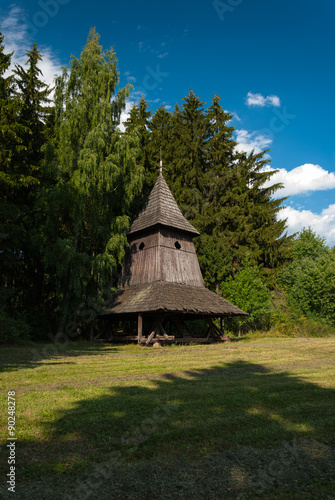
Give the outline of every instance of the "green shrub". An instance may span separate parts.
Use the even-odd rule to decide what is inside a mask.
[[[27,341],[30,338],[31,328],[28,324],[23,316],[19,316],[15,318],[10,317],[3,308],[0,312],[0,343],[18,343]]]
[[[226,322],[228,329],[235,331],[247,330],[251,328],[262,328],[267,326],[269,321],[271,300],[270,295],[266,287],[262,281],[261,272],[257,266],[251,264],[248,256],[244,261],[242,270],[236,275],[235,279],[230,277],[221,286],[221,290],[224,298],[231,302],[238,307],[250,315],[246,317],[242,317],[229,318]]]
[[[295,242],[292,262],[281,271],[279,275],[279,281],[288,294],[287,298],[290,309],[300,311],[304,315],[318,321],[325,320],[330,324],[335,326],[335,249],[330,249],[324,245],[324,240],[318,237],[309,229],[304,229],[298,236]]]

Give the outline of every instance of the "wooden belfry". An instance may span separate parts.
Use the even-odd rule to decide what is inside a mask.
[[[163,176],[161,166],[159,176],[150,194],[145,207],[128,231],[129,251],[126,257],[116,297],[107,309],[98,316],[106,321],[105,328],[108,339],[114,341],[136,341],[143,344],[178,342],[184,343],[197,342],[212,342],[226,339],[223,331],[214,324],[212,319],[235,315],[245,315],[247,314],[205,287],[192,238],[200,234],[185,218],[182,214]],[[204,319],[208,325],[206,337],[194,337],[184,321],[190,319]],[[112,326],[117,319],[128,323],[135,319],[137,320],[137,330],[130,335],[114,332]],[[143,328],[147,324],[147,329]]]

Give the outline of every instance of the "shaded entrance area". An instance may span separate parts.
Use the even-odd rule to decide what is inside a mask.
[[[202,343],[209,344],[217,342],[222,342],[230,340],[229,336],[224,334],[224,325],[222,320],[220,327],[215,324],[210,316],[186,315],[169,314],[162,312],[155,314],[146,314],[130,315],[107,320],[99,335],[99,339],[111,342],[136,342],[142,345],[152,345],[156,343],[163,345],[175,343],[189,344],[192,343]]]

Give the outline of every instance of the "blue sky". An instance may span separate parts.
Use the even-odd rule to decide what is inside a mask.
[[[239,149],[259,151],[270,147],[269,168],[280,170],[272,180],[283,182],[285,188],[278,194],[290,196],[280,217],[287,217],[289,233],[309,225],[331,245],[335,245],[335,145],[334,137],[335,29],[335,3],[331,0],[289,0],[172,0],[168,2],[146,1],[108,2],[80,0],[23,0],[0,7],[0,23],[8,51],[15,51],[13,62],[25,63],[25,51],[36,41],[45,56],[41,67],[47,82],[52,82],[54,73],[59,73],[60,67],[67,64],[72,53],[78,57],[85,43],[89,29],[94,26],[101,36],[101,43],[105,49],[114,46],[119,62],[121,85],[131,82],[135,86],[124,115],[143,92],[152,110],[163,104],[170,109],[188,93],[191,87],[207,106],[215,93],[220,94],[222,106],[234,114],[232,124],[235,128]]]

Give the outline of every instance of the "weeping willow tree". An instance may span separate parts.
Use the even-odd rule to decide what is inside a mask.
[[[109,285],[112,273],[122,261],[126,240],[125,233],[129,224],[129,206],[142,187],[143,168],[136,162],[139,144],[136,131],[123,137],[119,131],[120,115],[125,106],[125,100],[129,93],[129,87],[117,88],[119,81],[116,56],[113,50],[104,51],[99,42],[100,36],[92,29],[79,60],[72,56],[69,69],[64,68],[61,76],[57,78],[55,89],[55,137],[53,145],[49,145],[48,157],[53,159],[47,164],[55,177],[55,185],[45,195],[48,214],[46,219],[47,245],[45,256],[46,265],[56,285],[56,312],[59,319],[58,338],[62,333],[68,321],[75,320],[78,315],[78,305],[84,301],[92,303],[100,298]]]

